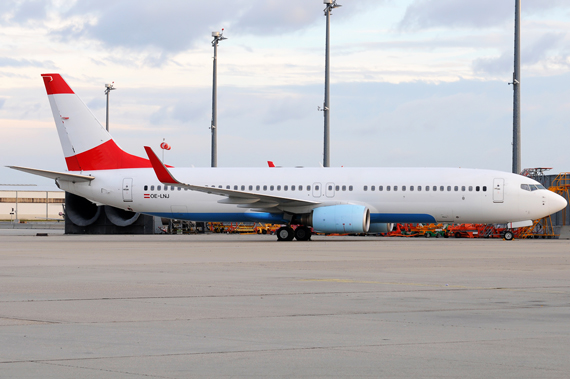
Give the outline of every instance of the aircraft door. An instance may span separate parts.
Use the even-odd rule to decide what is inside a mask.
[[[325,192],[327,197],[331,198],[335,196],[335,184],[330,182],[326,184]]]
[[[496,203],[503,203],[504,199],[504,179],[500,178],[495,178],[493,184],[493,202]]]
[[[122,191],[123,201],[126,202],[131,202],[133,201],[132,196],[132,187],[133,179],[131,178],[124,178],[123,181]]]
[[[313,183],[313,196],[316,197],[320,197],[321,195],[321,183]]]

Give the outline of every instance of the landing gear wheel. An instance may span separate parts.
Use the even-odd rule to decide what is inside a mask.
[[[299,241],[306,241],[310,240],[312,233],[310,229],[310,228],[304,226],[300,226],[295,229],[295,238]]]
[[[295,235],[294,231],[291,227],[287,226],[288,227],[282,227],[277,230],[277,233],[278,241],[292,241]]]
[[[513,232],[511,231],[505,231],[503,235],[503,238],[508,241],[509,241],[513,240],[514,236]]]

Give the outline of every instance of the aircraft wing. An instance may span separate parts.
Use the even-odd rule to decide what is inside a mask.
[[[150,147],[145,146],[145,149],[159,181],[164,184],[176,186],[196,191],[223,196],[227,197],[219,201],[219,203],[236,205],[241,208],[249,208],[254,211],[267,212],[275,211],[278,209],[313,208],[319,204],[319,202],[282,197],[242,191],[211,187],[187,184],[179,181],[171,174],[167,167],[163,164]]]
[[[57,180],[69,181],[74,182],[81,182],[90,181],[96,178],[91,176],[77,174],[73,174],[68,172],[61,172],[44,170],[24,167],[16,166],[6,166],[9,168],[40,176],[41,176]]]

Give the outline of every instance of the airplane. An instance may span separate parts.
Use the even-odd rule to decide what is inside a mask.
[[[500,171],[458,168],[221,168],[178,168],[164,165],[150,147],[145,147],[148,159],[129,154],[120,148],[111,136],[61,76],[61,74],[42,74],[68,170],[61,172],[14,166],[10,168],[54,179],[59,188],[87,199],[97,205],[108,205],[129,211],[162,217],[205,222],[259,222],[284,224],[276,233],[279,241],[309,240],[313,231],[327,233],[377,233],[385,230],[388,223],[508,223],[513,228],[532,224],[532,220],[542,218],[566,207],[567,201],[528,177]],[[510,228],[503,237],[508,240],[514,238]]]

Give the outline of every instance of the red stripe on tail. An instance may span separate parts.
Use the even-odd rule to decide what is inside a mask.
[[[119,169],[138,168],[151,168],[152,166],[148,159],[143,158],[129,154],[123,151],[112,139],[94,148],[71,157],[66,157],[66,161],[69,171],[80,171],[103,170]]]
[[[48,95],[59,94],[74,94],[73,90],[69,86],[61,76],[60,74],[40,74],[43,78],[46,89]]]

